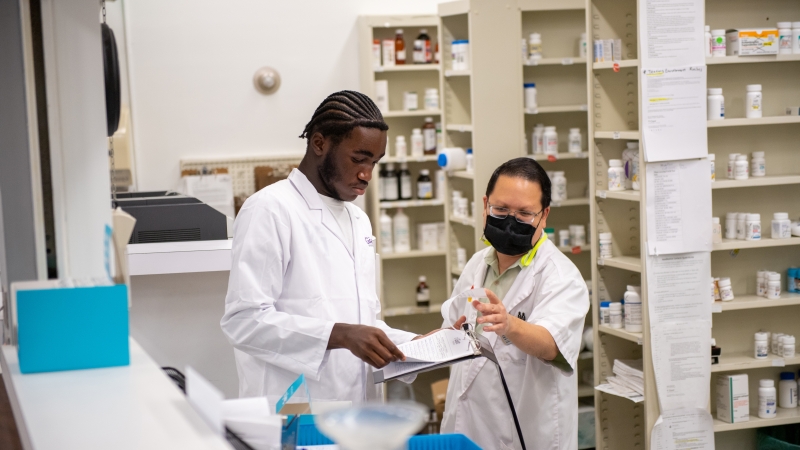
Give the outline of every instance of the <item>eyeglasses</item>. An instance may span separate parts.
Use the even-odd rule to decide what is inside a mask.
[[[488,205],[488,212],[490,216],[500,219],[505,219],[510,215],[514,216],[517,222],[532,225],[533,221],[543,212],[543,209],[537,213],[522,210],[514,211],[508,208]]]

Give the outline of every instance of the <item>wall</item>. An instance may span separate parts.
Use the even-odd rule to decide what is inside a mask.
[[[343,89],[358,89],[357,18],[366,14],[435,14],[438,0],[298,0],[286,1],[242,0],[238,2],[129,0],[124,2],[133,122],[135,181],[139,190],[170,189],[176,186],[179,175],[179,159],[184,156],[260,154],[304,150],[304,142],[298,138],[317,105],[330,93]],[[267,65],[276,68],[283,78],[280,90],[272,96],[258,95],[251,82],[257,68]]]

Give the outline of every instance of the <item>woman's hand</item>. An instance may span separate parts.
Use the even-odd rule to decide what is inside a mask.
[[[491,291],[486,288],[486,293],[490,303],[482,303],[477,300],[473,301],[473,306],[484,315],[476,320],[478,324],[485,324],[482,331],[493,332],[500,336],[508,334],[513,326],[513,318],[508,314],[506,309],[501,300]]]
[[[415,338],[411,340],[415,340],[423,338],[445,329],[461,329],[461,327],[466,320],[466,316],[461,316],[454,325],[450,328],[446,328],[436,329],[427,333],[428,334],[416,336]]]

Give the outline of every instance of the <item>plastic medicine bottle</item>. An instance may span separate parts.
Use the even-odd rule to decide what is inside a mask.
[[[411,145],[411,157],[416,158],[422,157],[424,154],[424,138],[422,132],[420,128],[412,128]]]
[[[755,335],[755,350],[754,355],[755,359],[765,359],[768,357],[769,349],[768,334],[764,332],[756,332]]]
[[[766,297],[769,299],[779,299],[781,294],[780,274],[775,272],[769,272],[767,275],[767,290]]]
[[[598,237],[599,239],[599,246],[600,258],[610,258],[613,256],[612,249],[612,233],[608,232],[603,233],[599,233]]]
[[[782,212],[777,212],[779,213],[774,213],[773,218],[771,225],[771,239],[784,239],[791,238],[791,222],[788,213]]]
[[[610,324],[609,324],[611,328],[622,328],[623,326],[622,304],[619,302],[612,302],[609,306]]]
[[[571,128],[569,132],[568,139],[568,152],[574,154],[582,152],[582,139],[581,135],[580,128]]]
[[[763,100],[762,93],[762,86],[759,84],[755,84],[751,85],[747,85],[746,90],[747,91],[746,98],[746,118],[761,118],[762,116],[763,107],[762,100]]]
[[[750,176],[757,177],[761,177],[766,175],[765,164],[765,152],[761,151],[756,152],[752,152],[750,172]]]
[[[792,54],[792,22],[778,22],[777,25],[779,37],[779,54]]]
[[[704,33],[705,43],[705,56],[707,57],[711,57],[712,55],[712,36],[710,31],[710,27],[709,25],[705,25]]]
[[[734,300],[734,295],[732,291],[731,282],[730,278],[724,277],[726,278],[720,278],[719,283],[720,295],[722,301],[730,301]]]
[[[715,162],[715,154],[711,153],[707,156],[708,162],[709,160],[710,170],[711,182],[715,182],[716,177]]]
[[[399,199],[399,184],[398,175],[394,168],[394,164],[389,162],[386,166],[387,175],[382,180],[381,184],[383,188],[382,190],[384,194],[384,199],[388,201],[394,201]]]
[[[725,230],[725,239],[736,239],[737,221],[737,217],[738,213],[734,212],[726,213]]]
[[[468,148],[466,154],[466,169],[465,167],[466,172],[470,173],[474,173],[474,159],[473,150],[470,148]]]
[[[761,240],[761,225],[760,214],[748,214],[747,216],[745,228],[745,240]]]
[[[727,178],[730,179],[734,179],[735,175],[735,165],[736,157],[740,155],[737,153],[732,153],[728,155]]]
[[[408,157],[407,144],[405,138],[406,137],[401,135],[396,137],[395,144],[395,155],[398,159],[402,159]]]
[[[776,417],[777,409],[777,405],[776,390],[774,386],[774,381],[770,379],[763,379],[759,381],[759,405],[758,414],[759,418],[764,418],[764,419]]]
[[[793,358],[795,355],[795,337],[791,335],[787,335],[782,337],[783,348],[782,349],[782,358]]]
[[[404,214],[402,208],[398,208],[396,213],[393,218],[393,233],[394,249],[395,253],[402,253],[411,251],[410,242],[410,225],[408,216]]]
[[[778,388],[779,394],[779,399],[778,406],[781,408],[785,408],[789,409],[798,407],[798,384],[795,380],[795,376],[794,372],[780,372],[780,379]]]
[[[380,230],[381,252],[385,254],[393,252],[392,219],[388,214],[386,210],[382,208],[380,218]]]
[[[534,112],[538,109],[537,102],[537,89],[535,83],[524,83],[524,107],[526,111],[530,112]]]
[[[431,179],[430,174],[428,169],[422,169],[419,176],[417,180],[417,199],[433,199],[433,184]]]
[[[739,180],[745,180],[749,178],[749,166],[746,155],[738,155],[735,162],[734,167],[734,179]]]
[[[622,167],[622,161],[618,159],[613,159],[609,161],[608,178],[608,191],[621,191],[625,190],[625,177],[624,170]]]
[[[544,154],[549,155],[558,155],[558,137],[555,126],[546,126],[544,130],[543,138],[544,142]]]
[[[627,285],[627,290],[624,294],[625,308],[625,330],[629,332],[642,332],[642,303],[640,293],[640,286]]]
[[[736,239],[744,240],[746,237],[746,221],[748,213],[737,213],[737,230]]]
[[[540,33],[530,33],[528,41],[528,61],[534,64],[542,58],[542,42]]]
[[[719,217],[712,217],[712,243],[716,244],[722,242],[722,231]]]
[[[724,100],[722,88],[708,88],[707,93],[708,93],[707,102],[707,120],[720,120],[724,119]]]
[[[723,29],[711,30],[712,42],[712,57],[722,57],[726,56],[726,31]]]
[[[606,301],[600,302],[600,323],[604,325],[610,325],[610,302]]]
[[[567,180],[563,171],[555,171],[552,179],[551,198],[552,202],[556,204],[567,200]]]
[[[639,164],[639,143],[636,141],[630,141],[626,143],[626,148],[622,153],[623,170],[625,175],[625,189],[630,189],[639,190],[640,187],[638,178]]]
[[[543,137],[545,125],[543,124],[537,124],[534,128],[532,134],[532,154],[543,154],[544,152]]]
[[[800,22],[792,22],[792,54],[800,54]]]

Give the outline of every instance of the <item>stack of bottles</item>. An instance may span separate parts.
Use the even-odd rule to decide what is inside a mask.
[[[583,225],[569,225],[568,229],[559,230],[557,246],[563,249],[568,248],[582,247],[586,245],[586,227]],[[553,236],[555,236],[555,230],[553,230]]]
[[[762,237],[761,218],[760,214],[744,213],[726,213],[725,239],[753,240],[760,240]]]
[[[559,154],[558,139],[558,134],[555,126],[546,126],[543,124],[536,124],[532,132],[532,154],[539,155],[555,156]],[[568,153],[578,154],[583,152],[582,136],[580,128],[570,128],[568,139]]]
[[[630,141],[626,143],[626,148],[622,153],[622,159],[615,159],[609,160],[608,179],[608,191],[617,191],[632,190],[639,191],[641,188],[639,173],[639,145],[638,141]]]
[[[800,54],[800,22],[777,22],[775,28],[741,29],[719,29],[711,30],[709,25],[705,25],[705,31],[706,47],[705,52],[707,57],[742,56],[788,54]]]
[[[771,333],[763,330],[755,333],[754,355],[755,359],[766,359],[771,354],[783,358],[790,358],[794,357],[796,353],[795,346],[796,340],[794,336],[782,333]]]
[[[444,190],[444,174],[441,170],[436,172],[436,191],[428,169],[421,169],[415,183],[412,182],[412,177],[408,167],[408,163],[404,162],[400,164],[400,169],[396,171],[394,163],[389,163],[384,165],[379,172],[379,193],[380,201],[413,200],[411,199],[428,200],[436,198],[434,194],[442,195]]]
[[[461,191],[454,190],[452,193],[452,217],[460,219],[469,219],[473,216],[470,213],[470,204],[469,199],[464,197]],[[472,205],[473,215],[474,213],[474,202]]]
[[[378,39],[373,39],[372,54],[373,52],[373,64],[375,68],[386,67],[392,67],[396,65],[405,65],[407,62],[407,53],[403,29],[397,29],[395,35],[395,39],[385,39],[382,41]],[[438,43],[433,45],[427,29],[422,28],[419,35],[414,41],[411,55],[413,64],[424,64],[439,63],[440,58],[439,47]]]
[[[527,40],[523,38],[521,47],[524,64],[529,65],[538,65],[539,61],[543,58],[544,50],[542,43],[542,37],[540,33],[535,32],[530,34]],[[581,33],[577,41],[577,56],[583,58],[587,56],[587,40],[586,33]],[[562,56],[564,55],[558,55],[555,57]]]
[[[564,171],[547,171],[547,174],[551,182],[551,202],[553,206],[559,206],[559,204],[567,200],[567,181]]]
[[[403,208],[397,208],[397,211],[393,217],[389,216],[386,210],[382,208],[380,218],[380,250],[383,254],[411,252],[412,248],[411,241],[411,226],[409,217],[404,212]],[[416,231],[416,249],[423,251],[440,251],[445,249],[447,239],[445,222],[436,222],[434,223],[418,223]]]
[[[728,155],[727,179],[745,180],[751,177],[762,177],[766,175],[765,152],[760,151],[758,152],[752,152],[750,161],[748,164],[747,155],[735,153]]]
[[[600,304],[600,324],[619,329],[624,328],[627,332],[642,333],[642,311],[641,286],[628,285],[622,300],[618,302],[602,301]]]
[[[621,39],[604,39],[600,40],[594,40],[593,48],[594,62],[617,62],[622,61],[623,48]]]

